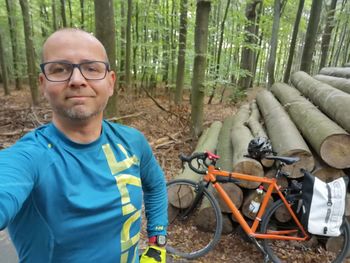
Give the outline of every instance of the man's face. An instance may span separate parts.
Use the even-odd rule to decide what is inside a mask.
[[[82,75],[78,68],[74,68],[70,79],[63,82],[51,82],[45,78],[44,74],[39,74],[39,81],[41,90],[51,105],[53,110],[53,117],[74,120],[86,120],[99,115],[102,119],[103,111],[108,101],[108,98],[113,94],[113,90],[115,79],[115,75],[113,71],[108,72],[105,78],[101,80],[86,80]],[[85,32],[75,31],[64,31],[57,32],[48,39],[44,47],[43,58],[45,62],[58,61],[78,64],[83,62],[92,61],[107,61],[106,55],[104,49],[99,41]]]

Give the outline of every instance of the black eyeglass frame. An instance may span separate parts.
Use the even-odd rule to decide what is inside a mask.
[[[82,76],[87,80],[101,80],[105,78],[107,74],[107,72],[110,72],[110,66],[108,62],[102,61],[89,61],[83,62],[78,64],[60,61],[47,61],[49,62],[41,63],[40,66],[41,72],[42,72],[47,80],[51,82],[64,82],[70,80],[70,79],[73,74],[74,68],[78,68]],[[50,80],[47,76],[45,71],[45,67],[47,64],[51,64],[52,63],[60,63],[70,65],[73,67],[71,73],[67,79],[63,80]],[[104,76],[100,78],[96,79],[87,78],[82,72],[81,68],[80,68],[82,63],[83,64],[94,63],[92,62],[97,62],[105,64],[106,68]]]

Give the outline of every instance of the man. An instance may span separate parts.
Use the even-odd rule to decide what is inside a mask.
[[[165,262],[165,251],[167,216],[167,196],[164,176],[144,136],[133,128],[107,122],[103,120],[103,111],[112,92],[116,77],[114,72],[110,70],[105,48],[93,35],[78,29],[63,29],[52,34],[45,42],[43,48],[41,70],[39,77],[40,88],[53,110],[52,123],[42,126],[26,135],[13,146],[0,152],[0,231],[7,226],[21,262],[30,263],[86,263],[139,262],[138,245],[141,220],[141,207],[144,200],[147,221],[147,230],[151,245],[142,256],[140,262]]]

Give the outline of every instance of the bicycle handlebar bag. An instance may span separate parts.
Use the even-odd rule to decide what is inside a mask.
[[[310,172],[305,172],[304,175],[302,189],[302,215],[301,219],[302,223],[309,233],[324,236],[339,236],[341,233],[340,228],[343,223],[344,219],[346,204],[346,197],[348,181],[349,180],[347,176],[342,177],[327,183],[314,176]]]

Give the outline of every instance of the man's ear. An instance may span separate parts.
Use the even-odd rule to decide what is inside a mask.
[[[114,71],[110,71],[108,74],[109,80],[108,79],[109,83],[109,95],[112,96],[114,92],[114,87],[117,77],[116,78],[116,73]]]
[[[45,81],[46,81],[45,77],[43,73],[40,73],[38,78],[39,84],[40,93],[46,98],[45,85]]]

